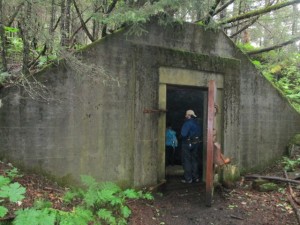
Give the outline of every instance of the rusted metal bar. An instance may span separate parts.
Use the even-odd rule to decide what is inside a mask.
[[[144,115],[146,113],[166,113],[167,111],[168,110],[158,109],[144,109],[143,111]]]
[[[214,126],[215,108],[216,88],[215,81],[211,80],[210,82],[209,80],[208,97],[208,113],[207,118],[208,116],[207,131],[207,149],[206,170],[206,205],[210,207],[212,203],[213,189],[213,162],[214,142]]]

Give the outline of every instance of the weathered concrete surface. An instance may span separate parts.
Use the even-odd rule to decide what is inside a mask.
[[[205,31],[200,27],[192,24],[176,25],[165,29],[153,24],[148,26],[149,32],[141,37],[128,37],[122,32],[117,33],[91,45],[81,52],[80,56],[87,65],[62,62],[58,65],[46,70],[38,76],[49,87],[49,93],[57,101],[41,102],[30,99],[23,89],[2,91],[3,106],[0,110],[0,154],[23,164],[29,168],[40,168],[59,177],[71,177],[78,180],[81,174],[93,175],[98,181],[114,181],[125,186],[145,186],[160,183],[164,178],[164,154],[160,144],[163,140],[162,134],[161,113],[143,113],[144,109],[159,109],[159,84],[159,71],[160,67],[200,71],[209,74],[218,74],[224,76],[223,92],[222,136],[225,153],[244,169],[250,169],[262,166],[280,156],[292,135],[300,130],[300,117],[265,79],[256,71],[247,58],[236,49],[233,44],[222,32]],[[176,83],[180,85],[181,79],[174,76]],[[202,76],[198,80],[206,80]]]

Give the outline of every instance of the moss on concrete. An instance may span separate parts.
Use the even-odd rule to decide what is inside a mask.
[[[290,141],[289,144],[292,145],[296,145],[300,146],[300,134],[296,134]]]

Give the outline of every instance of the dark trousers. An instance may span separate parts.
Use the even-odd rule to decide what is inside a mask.
[[[166,156],[165,158],[166,166],[170,165],[174,165],[175,155],[175,148],[174,148],[171,146],[166,146]]]
[[[199,144],[191,144],[184,142],[182,144],[183,163],[184,173],[184,177],[186,181],[189,181],[193,179],[198,179],[199,177],[199,162],[200,158],[199,151]]]

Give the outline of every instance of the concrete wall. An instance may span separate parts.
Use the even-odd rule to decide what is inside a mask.
[[[234,162],[246,170],[257,169],[264,166],[280,157],[285,151],[290,138],[295,134],[300,132],[300,116],[279,93],[255,68],[247,57],[236,48],[234,44],[223,32],[215,31],[206,31],[197,25],[189,24],[182,26],[178,24],[171,27],[156,28],[150,27],[151,31],[141,38],[135,37],[133,40],[141,45],[153,46],[161,48],[175,49],[179,51],[185,51],[192,52],[206,56],[212,59],[213,55],[217,61],[222,63],[222,59],[235,59],[240,60],[240,69],[228,65],[227,70],[233,70],[225,75],[224,71],[216,71],[221,73],[225,76],[224,81],[225,90],[224,97],[224,122],[223,133],[224,139],[223,148],[226,155],[233,158]],[[200,70],[213,72],[212,68],[206,67],[200,69]],[[184,67],[189,68],[188,63]]]
[[[163,154],[159,149],[159,113],[143,113],[144,109],[159,109],[159,68],[164,67],[200,71],[224,76],[223,104],[223,144],[226,155],[233,157],[238,164],[245,168],[250,168],[262,165],[281,154],[290,137],[299,130],[299,116],[267,81],[257,73],[246,57],[239,53],[223,33],[203,30],[196,25],[186,24],[161,29],[155,25],[149,25],[150,32],[140,37],[129,37],[119,32],[91,45],[79,54],[86,64],[81,64],[75,61],[61,61],[59,65],[53,66],[37,76],[49,89],[48,95],[55,100],[47,102],[32,100],[24,89],[11,89],[2,91],[1,98],[4,105],[0,110],[0,154],[23,164],[29,168],[40,168],[59,177],[71,177],[78,180],[81,174],[93,175],[98,181],[114,181],[125,186],[144,186],[156,184],[164,179]]]
[[[78,179],[80,175],[85,174],[91,175],[101,181],[118,181],[121,185],[128,186],[133,184],[134,160],[134,113],[135,97],[134,74],[132,70],[132,61],[129,55],[128,46],[118,38],[119,33],[111,38],[103,40],[104,44],[96,43],[85,50],[81,55],[89,66],[82,65],[75,62],[68,64],[62,61],[57,65],[36,76],[45,81],[50,93],[55,101],[43,102],[31,99],[24,90],[6,90],[11,93],[2,92],[3,106],[0,110],[1,132],[0,148],[1,156],[5,155],[29,168],[42,169],[59,177]]]

